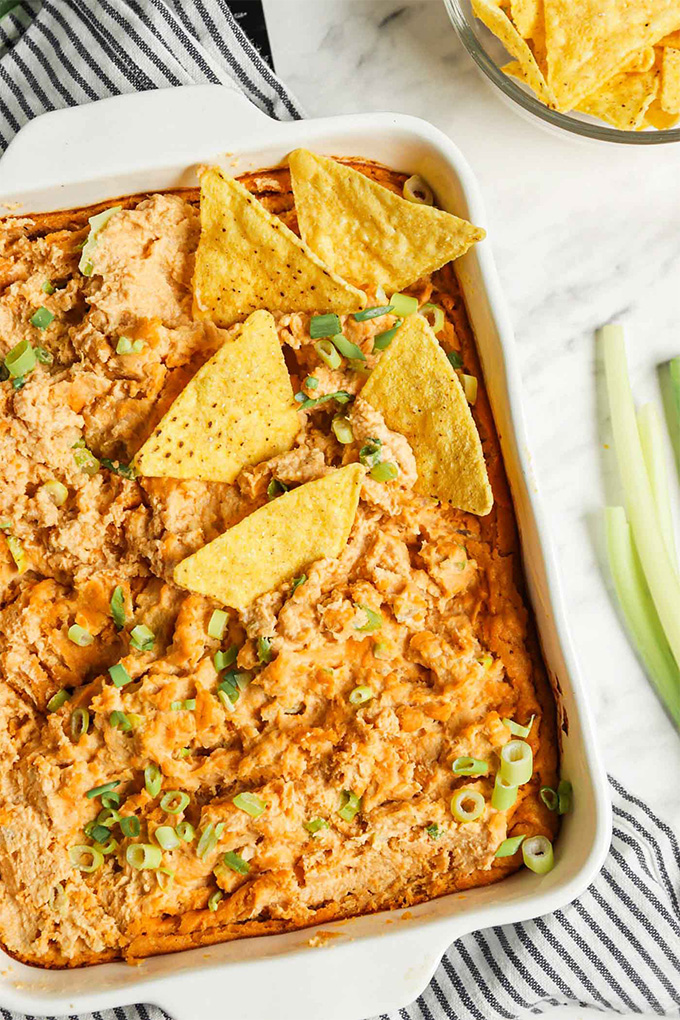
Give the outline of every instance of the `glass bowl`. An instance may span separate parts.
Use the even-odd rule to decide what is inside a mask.
[[[501,43],[473,13],[469,0],[443,0],[451,21],[462,43],[479,68],[498,88],[504,97],[526,114],[535,116],[546,125],[567,131],[586,138],[632,145],[654,145],[680,141],[680,126],[663,130],[651,128],[638,131],[627,131],[615,128],[588,115],[575,112],[563,113],[550,109],[542,103],[528,87],[503,72],[500,67],[511,59]]]

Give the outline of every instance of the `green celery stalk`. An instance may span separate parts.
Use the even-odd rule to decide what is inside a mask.
[[[675,567],[677,562],[673,519],[669,491],[668,477],[663,446],[660,414],[652,403],[645,403],[638,412],[638,425],[642,449],[657,514],[657,518],[670,560]]]
[[[651,597],[623,507],[609,507],[604,510],[608,558],[616,592],[627,625],[638,653],[647,673],[675,723],[680,729],[680,671],[673,656]]]
[[[608,325],[600,331],[604,352],[604,359],[615,449],[621,478],[626,498],[628,519],[650,593],[676,664],[680,665],[680,582],[671,564],[657,520],[656,509],[642,450],[629,380],[622,326]]]

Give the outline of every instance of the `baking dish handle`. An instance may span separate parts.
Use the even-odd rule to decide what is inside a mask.
[[[270,130],[277,124],[259,110],[232,84],[188,86],[119,96],[41,115],[24,126],[14,138],[0,162],[0,196],[4,199],[82,181],[117,177],[142,167],[153,168],[186,162],[186,152],[195,153],[196,162],[207,159],[221,147],[228,150],[230,137],[243,137],[244,133],[265,126]]]

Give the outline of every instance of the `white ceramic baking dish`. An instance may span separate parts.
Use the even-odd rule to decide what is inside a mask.
[[[466,932],[541,915],[561,907],[583,891],[598,872],[608,848],[611,824],[606,779],[597,753],[583,685],[572,651],[547,525],[538,497],[521,410],[520,384],[512,329],[491,256],[491,237],[457,263],[501,441],[519,523],[525,567],[547,667],[558,698],[564,774],[574,782],[575,805],[557,842],[555,870],[542,878],[524,870],[497,885],[448,896],[416,907],[323,925],[322,946],[309,946],[316,929],[241,941],[148,959],[135,968],[119,962],[73,971],[48,971],[24,966],[0,954],[0,1005],[30,1014],[70,1014],[139,1002],[159,1004],[178,1020],[211,1020],[228,1015],[232,1020],[356,1020],[397,1009],[415,999],[428,982],[447,946]],[[486,218],[475,179],[460,152],[446,136],[421,119],[389,114],[366,114],[290,123],[272,122],[230,87],[202,86],[126,96],[41,116],[20,131],[0,163],[0,200],[14,213],[42,212],[85,205],[122,194],[196,184],[195,166],[219,161],[232,174],[277,163],[294,147],[307,146],[329,154],[366,156],[428,179],[444,207],[483,226]]]

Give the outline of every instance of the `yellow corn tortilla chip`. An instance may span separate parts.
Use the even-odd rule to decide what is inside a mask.
[[[656,58],[655,49],[652,45],[631,54],[619,69],[619,73],[641,72],[648,71],[654,66]]]
[[[212,358],[202,366],[179,395],[136,456],[135,464],[140,474],[152,477],[190,478],[211,481],[232,482],[244,466],[257,463],[289,449],[299,429],[299,422],[293,401],[293,392],[273,318],[267,311],[257,311],[250,316],[235,339],[228,339]]]
[[[511,0],[510,7],[510,14],[512,21],[520,34],[524,38],[533,38],[538,30],[542,19],[542,0]]]
[[[413,449],[418,472],[415,488],[421,494],[450,502],[454,507],[480,515],[487,514],[494,503],[479,435],[461,384],[431,328],[422,316],[412,315],[406,319],[360,392],[361,397],[382,414],[388,428],[405,435]]]
[[[659,91],[659,72],[654,69],[640,73],[626,73],[614,76],[600,89],[581,102],[577,108],[580,112],[586,113],[605,121],[622,130],[637,130],[644,126],[647,111]]]
[[[255,599],[283,582],[301,574],[314,560],[338,557],[347,542],[355,517],[364,470],[360,464],[352,464],[289,491],[251,514],[213,541],[179,563],[174,569],[174,579],[177,584],[199,594],[211,596],[224,605],[243,610]]]
[[[379,286],[398,291],[463,254],[471,245],[485,236],[484,231],[453,215],[433,207],[407,201],[359,172],[332,159],[299,149],[289,155],[292,182],[301,234],[307,243],[324,262],[344,277],[362,286]]]
[[[659,130],[666,130],[675,126],[680,120],[680,113],[676,114],[669,114],[662,110],[657,96],[647,111],[645,119],[645,126],[649,127],[653,127]]]
[[[500,7],[492,0],[472,0],[473,13],[499,38],[507,50],[518,61],[523,73],[522,78],[543,102],[550,107],[555,107],[555,100],[545,78],[544,74],[532,50]]]
[[[556,100],[558,110],[569,111],[594,93],[618,72],[630,53],[655,44],[664,36],[680,27],[680,12],[677,0],[578,0],[544,0],[548,70],[548,84]]]
[[[661,81],[659,100],[662,109],[666,114],[675,115],[680,114],[680,49],[668,46],[663,49]]]
[[[201,178],[201,230],[194,275],[194,317],[212,319],[217,325],[228,326],[241,320],[257,309],[286,312],[296,311],[349,313],[365,307],[366,296],[324,266],[318,258],[277,216],[272,214],[236,180],[224,176],[218,168],[210,168]]]
[[[659,40],[658,45],[662,47],[667,46],[676,48],[680,48],[680,30],[671,33]]]

